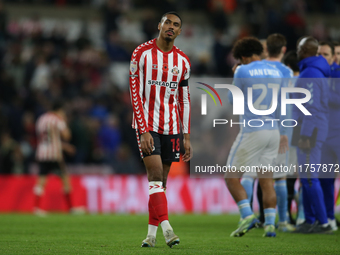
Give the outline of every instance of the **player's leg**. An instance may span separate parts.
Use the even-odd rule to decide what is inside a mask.
[[[286,177],[282,177],[284,178],[276,179],[275,182],[275,190],[277,198],[277,203],[279,219],[278,230],[282,232],[291,232],[295,231],[295,226],[291,224],[288,223],[287,213],[288,209],[288,194],[287,181]]]
[[[151,204],[150,199],[148,205],[149,214],[149,218],[148,233],[147,235],[156,237],[157,232],[159,223],[160,223],[156,212]],[[170,170],[171,163],[163,163],[163,189],[165,193],[166,187],[166,185],[168,174]]]
[[[150,205],[153,209],[158,218],[157,225],[159,221],[162,228],[164,236],[168,236],[168,233],[173,233],[173,230],[169,222],[168,216],[168,212],[167,201],[163,188],[163,173],[161,157],[158,155],[153,155],[144,158],[144,163],[146,167],[148,175],[149,185],[149,197]],[[149,222],[149,225],[157,224],[155,220],[154,222]],[[166,239],[167,243],[170,241]]]
[[[260,184],[258,183],[257,187],[257,191],[256,191],[259,207],[259,214],[258,218],[262,225],[263,225],[265,221],[264,214],[264,210],[262,196],[263,198],[262,191]]]
[[[142,242],[142,247],[153,247],[155,244],[155,239],[159,222],[161,221],[168,220],[167,213],[167,203],[166,198],[164,193],[162,179],[163,179],[162,172],[162,163],[160,155],[151,155],[143,159],[146,168],[149,184],[149,200],[148,204],[149,212],[149,218],[148,231],[147,238]]]
[[[276,198],[275,189],[274,189],[272,176],[265,177],[263,176],[259,178],[259,183],[261,187],[262,191],[262,196],[264,211],[265,222],[264,223],[265,232],[265,236],[271,237],[275,237],[276,236],[275,232],[275,228],[276,208],[275,210],[276,204]]]
[[[246,174],[245,173],[241,179],[241,184],[245,190],[246,191],[248,200],[251,208],[252,208],[252,202],[254,182],[255,179],[251,176],[249,176]],[[241,216],[239,222],[240,222],[240,224],[243,219]]]
[[[327,214],[328,221],[333,231],[335,231],[339,228],[336,226],[336,222],[334,214],[334,183],[335,179],[334,172],[330,167],[335,165],[337,161],[336,151],[338,146],[337,144],[332,144],[332,140],[328,140],[323,144],[321,156],[321,162],[322,166],[327,166],[327,172],[320,171],[319,178],[320,184],[323,192],[325,205]]]
[[[59,162],[61,163],[57,163],[61,172],[60,176],[63,184],[63,191],[64,199],[66,202],[68,212],[69,211],[71,211],[73,207],[72,201],[71,198],[71,186],[70,177],[66,170],[66,166],[65,166],[64,162]]]
[[[166,190],[167,184],[168,175],[172,164],[172,162],[179,162],[180,156],[180,134],[174,135],[160,135],[161,141],[161,154],[163,174],[163,181],[164,195]],[[164,237],[167,244],[170,248],[174,245],[179,245],[180,241],[179,237],[175,234],[168,220],[160,222],[163,232]]]
[[[239,223],[239,227],[231,233],[231,236],[237,237],[242,236],[251,229],[258,226],[259,222],[255,216],[251,208],[246,191],[240,182],[242,175],[243,168],[247,166],[251,168],[253,166],[257,164],[257,155],[260,151],[261,142],[257,140],[257,136],[254,134],[241,132],[238,135],[231,149],[230,153],[228,157],[227,166],[230,167],[225,175],[225,179],[226,185],[230,193],[238,206],[241,217],[243,220]],[[256,172],[255,174],[248,171],[248,175],[252,176],[253,178],[256,177]],[[245,157],[245,154],[249,155],[249,157]],[[246,151],[248,153],[243,153]]]
[[[261,166],[268,166],[268,168],[263,168],[258,172],[259,182],[262,192],[262,197],[264,212],[265,221],[264,223],[265,237],[276,237],[275,229],[276,207],[276,193],[274,187],[273,173],[274,161],[277,158],[280,140],[280,135],[278,130],[267,130],[262,134],[262,139],[266,140],[266,145],[261,154],[259,161]]]
[[[166,190],[167,184],[167,180],[168,176],[171,166],[172,163],[170,162],[163,162],[163,188],[165,192]]]
[[[252,210],[248,199],[247,194],[240,182],[241,175],[237,176],[234,172],[233,174],[227,173],[225,177],[225,181],[228,189],[238,206],[240,214],[241,219],[242,219],[239,223],[239,227],[234,231],[231,234],[232,237],[238,237],[242,236],[251,229],[258,226],[259,222]]]
[[[279,220],[279,224],[286,223],[287,223],[287,215],[288,199],[288,195],[286,178],[284,176],[283,178],[277,179],[276,178],[274,186],[277,198],[277,203]]]
[[[41,201],[44,190],[47,180],[47,175],[49,171],[49,166],[48,162],[39,162],[39,174],[37,178],[37,181],[35,185],[33,190],[34,194],[34,213],[37,215],[42,216],[46,214],[46,212],[45,211],[41,209]]]
[[[303,190],[304,210],[307,224],[313,224],[317,219],[318,224],[311,227],[306,233],[327,233],[331,231],[331,228],[328,223],[327,215],[324,200],[322,189],[319,181],[317,172],[311,172],[310,169],[306,169],[306,165],[319,164],[321,159],[321,152],[322,144],[321,142],[317,142],[315,147],[311,149],[309,153],[302,152],[299,148],[298,152],[299,156],[299,165],[303,165],[302,173],[300,173],[302,186]],[[301,231],[302,233],[305,231]]]
[[[248,174],[244,174],[241,180],[241,184],[245,190],[247,195],[247,197],[249,201],[249,203],[251,203],[253,194],[254,181],[255,179],[253,177],[249,176],[246,175]]]

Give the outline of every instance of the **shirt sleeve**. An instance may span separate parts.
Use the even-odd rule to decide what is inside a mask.
[[[178,89],[179,114],[183,129],[183,133],[190,133],[190,113],[191,109],[190,102],[189,83],[188,80],[190,77],[190,63],[185,64],[185,69],[183,78]]]
[[[138,51],[138,47],[133,53],[131,58],[130,67],[130,94],[134,117],[135,127],[138,127],[139,132],[142,134],[149,131],[146,123],[145,118],[143,106],[143,94],[144,86],[143,82],[144,76],[143,72],[144,66],[144,59],[142,59],[142,51]]]

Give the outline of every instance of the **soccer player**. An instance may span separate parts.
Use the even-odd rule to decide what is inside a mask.
[[[304,222],[305,220],[304,216],[303,207],[302,190],[296,191],[294,187],[297,179],[297,173],[290,173],[291,177],[287,179],[288,203],[288,208],[289,218],[290,223],[294,225],[298,225]],[[293,73],[293,77],[296,78],[299,76],[299,69],[297,55],[295,50],[290,50],[292,51],[287,52],[283,58],[282,61],[285,65],[292,69]],[[297,151],[296,146],[291,146],[291,139],[290,137],[289,160],[290,164],[297,167],[298,163],[297,158]],[[291,208],[292,202],[294,198],[298,206],[297,220],[293,219]],[[288,84],[295,87],[295,79],[294,82]],[[286,107],[291,106],[290,104]]]
[[[340,158],[340,149],[339,145],[340,137],[340,89],[339,85],[340,72],[339,67],[335,61],[335,52],[334,45],[330,42],[320,42],[319,45],[317,54],[323,56],[327,61],[331,68],[331,78],[333,78],[330,85],[329,104],[329,126],[327,138],[322,147],[321,160],[321,164],[336,164]],[[323,192],[326,209],[327,213],[328,221],[333,231],[338,230],[334,214],[334,188],[335,174],[329,166],[328,169],[327,174],[321,174],[320,182]]]
[[[267,166],[272,164],[278,153],[280,142],[280,133],[276,122],[266,122],[259,128],[242,125],[252,119],[262,120],[269,119],[276,119],[276,112],[264,116],[252,114],[246,102],[244,106],[245,112],[244,116],[240,116],[241,129],[232,147],[228,158],[227,165],[239,171],[235,173],[230,171],[226,173],[225,180],[228,188],[239,208],[242,220],[236,230],[230,235],[235,237],[242,236],[252,228],[258,225],[259,221],[254,215],[247,198],[247,194],[240,182],[242,175],[242,166],[257,167],[257,171],[261,171],[260,166]],[[261,55],[263,47],[259,40],[255,38],[249,37],[240,40],[236,42],[232,50],[234,58],[240,61],[242,65],[237,68],[234,77],[234,85],[241,89],[246,99],[248,94],[248,90],[252,88],[253,100],[256,109],[267,110],[272,106],[273,100],[273,92],[275,88],[278,90],[281,88],[282,74],[278,69],[261,61]],[[269,237],[276,237],[276,232],[275,234],[276,196],[272,181],[273,173],[270,172],[264,175],[258,175],[260,184],[263,191],[263,200],[265,217],[264,236]],[[229,92],[229,101],[233,101],[231,92]],[[265,78],[271,78],[270,81]]]
[[[54,171],[61,177],[63,184],[64,196],[69,210],[72,210],[72,206],[70,194],[71,188],[69,177],[66,171],[63,156],[63,151],[70,154],[74,154],[75,148],[67,142],[71,139],[71,134],[66,122],[66,116],[63,108],[63,104],[60,100],[53,103],[52,110],[40,116],[37,121],[36,130],[38,141],[36,155],[36,159],[39,164],[39,174],[37,182],[34,188],[35,200],[34,210],[35,214],[42,216],[47,213],[41,209],[40,204],[42,194],[43,194],[48,174]]]
[[[311,95],[309,102],[304,104],[305,108],[312,114],[307,116],[294,106],[293,113],[293,119],[297,120],[300,130],[298,144],[298,163],[303,167],[299,173],[302,186],[304,211],[306,221],[297,228],[296,232],[301,233],[330,233],[332,230],[328,223],[323,194],[317,171],[311,171],[310,167],[313,164],[320,164],[321,160],[321,150],[328,133],[328,85],[325,78],[330,76],[330,67],[324,57],[316,56],[318,49],[318,41],[312,37],[303,37],[298,41],[297,48],[297,53],[299,61],[300,73],[296,86],[310,91]],[[304,97],[301,93],[293,96],[296,98],[300,96]]]
[[[267,47],[268,57],[262,61],[269,65],[273,66],[281,71],[283,78],[287,78],[283,81],[288,85],[288,78],[293,78],[293,71],[288,67],[281,62],[282,58],[286,51],[286,46],[287,42],[285,37],[280,34],[272,34],[267,37]],[[275,180],[275,189],[277,198],[277,202],[279,219],[279,225],[278,230],[284,232],[290,232],[296,230],[293,226],[287,223],[287,188],[286,177],[287,173],[283,172],[275,172],[273,176]],[[288,148],[288,138],[286,135],[282,135],[280,139],[282,139],[282,144],[286,144],[285,148],[278,156],[275,161],[275,165],[287,165],[286,158],[288,158],[288,152],[284,151]],[[253,185],[251,182],[255,179],[249,178],[245,173],[246,178],[243,178],[241,182],[247,193],[252,197]],[[264,218],[262,201],[262,194],[259,192],[261,195],[258,199],[260,204],[260,221],[263,221]],[[292,133],[292,129],[288,127],[287,134]],[[292,115],[289,112],[288,115]]]
[[[142,44],[135,49],[131,57],[130,72],[130,90],[133,109],[133,121],[132,126],[136,131],[140,152],[146,168],[149,184],[149,221],[147,237],[142,243],[142,247],[154,247],[156,242],[156,234],[159,223],[161,225],[166,242],[169,247],[179,244],[180,240],[169,223],[168,216],[167,200],[165,192],[167,178],[172,162],[178,162],[180,154],[180,127],[182,126],[184,139],[183,143],[185,151],[183,159],[186,163],[192,156],[190,142],[190,97],[188,83],[190,75],[190,62],[187,56],[178,48],[174,44],[174,40],[181,32],[182,20],[176,12],[168,12],[163,15],[158,25],[159,34],[157,38]]]

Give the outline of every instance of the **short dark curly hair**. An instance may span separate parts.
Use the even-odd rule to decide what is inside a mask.
[[[234,45],[232,51],[234,58],[239,60],[243,57],[250,57],[255,54],[260,56],[263,51],[263,47],[261,43],[257,38],[253,37],[247,37],[237,41]]]

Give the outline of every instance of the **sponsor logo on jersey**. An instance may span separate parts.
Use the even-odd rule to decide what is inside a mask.
[[[177,89],[178,83],[179,82],[168,82],[153,80],[148,80],[148,85],[156,85],[161,86],[168,87],[172,89]]]
[[[133,75],[137,70],[137,61],[131,61],[130,64],[130,71]]]

